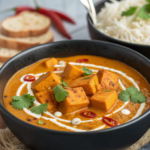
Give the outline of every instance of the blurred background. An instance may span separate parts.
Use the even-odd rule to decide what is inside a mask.
[[[65,22],[63,22],[67,30],[72,36],[73,39],[89,39],[89,35],[88,32],[85,32],[87,26],[86,17],[87,12],[86,10],[81,4],[79,0],[37,0],[38,5],[42,7],[43,7],[60,11],[68,15],[73,19],[75,20],[76,24],[74,25],[71,24],[64,21]],[[22,5],[33,6],[33,7],[35,6],[33,0],[0,0],[0,11],[18,6],[24,6]],[[51,29],[54,34],[54,41],[63,40],[66,39],[58,33],[54,28],[54,26],[52,26]],[[0,15],[0,22],[4,19],[14,14],[13,10],[12,12],[10,12]],[[85,33],[79,35],[77,31],[78,31],[81,30]],[[98,2],[100,0],[93,0],[94,3]]]

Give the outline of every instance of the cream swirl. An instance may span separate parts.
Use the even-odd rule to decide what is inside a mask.
[[[52,122],[61,127],[63,127],[70,130],[77,132],[83,132],[87,130],[85,130],[77,129],[77,128],[69,126],[59,122],[58,121],[69,123],[71,123],[71,120],[62,119],[58,117],[57,117],[48,111],[44,113],[51,117],[52,118],[44,117],[46,116],[37,115],[33,113],[29,110],[25,108],[23,110],[29,115],[38,118],[42,118],[46,120],[48,120]],[[102,66],[98,66],[93,64],[81,63],[70,62],[70,64],[80,66],[78,65],[82,66],[91,67],[99,69],[103,69],[111,71],[119,74],[123,76],[127,79],[130,80],[137,89],[140,90],[139,86],[137,84],[134,80],[134,79],[128,76],[124,73],[118,70],[115,70],[115,69]],[[31,87],[31,82],[27,82],[23,80],[26,75],[23,75],[20,80],[22,83],[18,89],[16,95],[19,96],[23,88],[27,85],[28,94],[34,95],[32,90]],[[145,103],[141,103],[143,104],[140,104],[140,107],[135,115],[131,120],[137,118],[142,112],[145,106]],[[110,114],[105,115],[107,116],[111,116],[111,115],[116,113],[122,110],[129,102],[130,101],[126,102],[119,108],[112,113]],[[98,127],[90,131],[94,131],[102,129],[106,126],[104,125],[102,125]],[[91,122],[95,120],[93,119],[89,119],[91,120],[81,120],[80,123],[82,123]],[[43,73],[35,74],[30,74],[33,75],[36,77],[37,80],[42,74],[45,74],[45,72]],[[126,89],[120,80],[119,81],[120,87],[124,90]],[[60,65],[55,65],[55,67],[65,67],[65,63],[61,63]],[[37,106],[41,104],[36,100],[35,99],[34,104]],[[54,73],[60,73],[63,71],[54,71]],[[94,72],[98,72],[98,70],[96,70],[90,69]],[[96,119],[98,120],[102,120],[102,117],[98,118]]]

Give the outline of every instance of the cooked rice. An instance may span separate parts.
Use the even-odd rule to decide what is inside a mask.
[[[105,7],[101,9],[97,16],[98,21],[98,25],[96,25],[96,28],[100,31],[109,36],[120,40],[132,43],[142,44],[146,45],[150,45],[150,19],[146,20],[140,18],[138,17],[135,22],[134,20],[133,22],[134,17],[135,19],[136,13],[134,15],[130,16],[121,16],[122,12],[127,10],[131,7],[133,6],[137,6],[139,8],[146,4],[147,4],[146,0],[123,0],[119,2],[120,1],[115,0],[110,0],[113,2],[111,3],[106,2],[105,4]]]

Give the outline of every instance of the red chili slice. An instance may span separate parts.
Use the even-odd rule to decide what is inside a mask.
[[[81,61],[85,62],[88,62],[88,59],[84,59]]]
[[[82,116],[90,118],[94,118],[98,116],[93,112],[91,111],[83,111],[81,114]]]
[[[35,81],[35,76],[31,75],[27,75],[24,77],[24,81],[30,82]]]
[[[103,117],[103,119],[102,119],[105,124],[107,124],[107,125],[112,127],[117,126],[120,124],[115,120],[111,118],[107,117]]]
[[[77,62],[81,63],[82,61],[83,60],[79,59],[75,62]]]
[[[57,71],[57,68],[54,68],[54,71]]]
[[[88,59],[79,59],[75,62],[80,62],[78,63],[84,62],[88,62]]]

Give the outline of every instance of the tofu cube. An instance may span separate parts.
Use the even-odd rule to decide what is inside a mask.
[[[52,72],[47,72],[47,73],[41,76],[36,80],[34,81],[32,85],[32,89],[37,92],[43,91],[48,89],[49,87],[54,88],[56,85],[61,83],[61,78],[57,75],[51,71]]]
[[[99,81],[100,85],[101,83],[102,88],[112,90],[117,90],[119,86],[119,76],[116,74],[109,71],[104,70],[100,70],[97,74]]]
[[[82,87],[87,95],[92,95],[96,93],[97,89],[97,85],[99,84],[97,75],[95,74],[92,75],[81,77],[77,79],[72,81],[69,85],[69,87],[73,87],[71,88],[78,87]]]
[[[99,109],[106,111],[107,111],[114,105],[118,98],[117,92],[114,90],[108,92],[100,90],[91,97],[90,102],[91,106],[92,106]]]
[[[56,109],[57,105],[57,102],[54,97],[53,92],[52,90],[47,90],[43,91],[40,92],[36,93],[35,92],[35,96],[38,102],[39,101],[41,104],[48,103],[47,111],[48,109],[48,111],[52,111],[52,110]]]
[[[47,68],[54,67],[54,65],[58,64],[58,62],[56,58],[53,57],[45,61],[45,65]]]
[[[63,113],[70,113],[78,110],[84,108],[88,107],[89,103],[89,100],[84,91],[82,87],[80,87],[76,88],[66,89],[68,92],[69,93],[67,98],[64,101],[60,102],[59,107],[60,111]]]
[[[64,72],[62,74],[62,78],[68,80],[73,80],[78,78],[82,76],[84,72],[83,70],[76,67],[68,63],[64,69]]]

